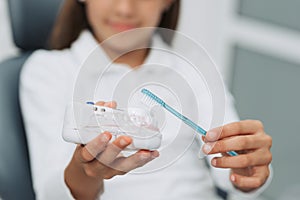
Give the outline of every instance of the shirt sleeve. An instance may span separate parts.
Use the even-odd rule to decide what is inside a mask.
[[[214,181],[217,186],[227,192],[231,200],[232,199],[240,199],[238,200],[247,199],[254,199],[257,197],[268,187],[272,180],[273,175],[273,171],[271,165],[269,166],[270,170],[270,175],[264,185],[257,189],[253,191],[249,192],[243,192],[238,189],[234,187],[230,180],[230,169],[226,169],[216,168],[212,166],[210,164],[213,157],[220,156],[222,155],[214,154],[216,155],[209,155],[207,158],[211,171],[211,177],[212,175]],[[234,105],[234,100],[231,94],[227,91],[226,94],[226,100],[225,117],[224,124],[227,124],[235,121],[239,121],[239,118]]]
[[[53,57],[49,52],[40,50],[33,54],[25,64],[22,70],[20,80],[20,100],[28,144],[30,159],[33,185],[37,199],[49,200],[56,199],[73,199],[64,181],[64,170],[71,158],[75,148],[75,144],[69,144],[63,141],[62,134],[63,121],[68,90],[67,84],[68,80],[62,71],[65,66],[62,61],[58,66],[55,62],[58,57]]]

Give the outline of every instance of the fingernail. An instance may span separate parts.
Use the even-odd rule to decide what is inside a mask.
[[[212,148],[211,144],[207,144],[209,143],[203,145],[203,151],[206,155],[207,154],[212,150]]]
[[[110,138],[106,133],[103,133],[101,137],[101,141],[103,142],[107,142],[111,139]]]
[[[218,134],[215,132],[208,132],[206,136],[206,138],[208,138],[210,140],[217,140],[218,138]]]
[[[142,153],[140,156],[141,161],[142,160],[146,160],[149,159],[150,155],[149,157],[149,154],[145,153]]]
[[[215,160],[214,158],[211,162],[212,165],[215,166],[216,166],[217,162],[216,158]]]
[[[201,159],[205,158],[207,155],[203,150],[203,149],[202,147],[198,154],[198,158]]]
[[[125,146],[129,144],[129,142],[127,140],[123,139],[120,140],[120,145],[123,146]]]
[[[158,157],[160,155],[157,153],[155,154],[151,154],[151,159],[154,159]]]
[[[233,175],[231,175],[230,178],[232,182],[235,182],[236,180],[235,176]]]

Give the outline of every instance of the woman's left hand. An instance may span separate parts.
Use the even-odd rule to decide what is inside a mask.
[[[246,120],[244,121],[236,122],[225,125],[221,127],[210,130],[205,137],[203,137],[205,144],[203,148],[204,153],[211,154],[222,153],[223,157],[216,157],[212,159],[211,163],[214,167],[223,168],[231,168],[230,180],[235,187],[245,192],[248,192],[258,188],[263,185],[269,176],[269,165],[272,160],[272,155],[270,151],[272,144],[272,138],[265,133],[262,122],[255,120]],[[235,151],[240,155],[236,156],[230,156],[225,153],[229,151]]]

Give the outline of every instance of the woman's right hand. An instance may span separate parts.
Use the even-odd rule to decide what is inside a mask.
[[[78,145],[71,161],[65,170],[65,181],[75,199],[96,199],[103,191],[103,179],[110,179],[117,175],[123,175],[132,170],[142,166],[159,156],[158,151],[140,150],[134,154],[128,157],[121,156],[121,153],[127,146],[131,144],[132,140],[129,136],[121,136],[111,142],[112,135],[108,132],[104,132],[87,144],[85,145]],[[115,108],[117,104],[114,102],[98,102],[97,105]]]

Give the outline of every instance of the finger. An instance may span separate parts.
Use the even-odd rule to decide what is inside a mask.
[[[132,140],[130,137],[122,136],[120,136],[115,140],[111,143],[106,146],[105,150],[103,150],[101,154],[98,155],[96,159],[89,163],[89,164],[86,168],[87,173],[94,177],[100,177],[104,178],[104,175],[108,180],[109,178],[108,177],[114,173],[111,173],[111,164],[109,163],[113,162],[123,149],[127,147],[126,143],[130,144]]]
[[[230,123],[221,127],[215,128],[207,132],[206,137],[205,136],[206,141],[216,141],[224,138],[233,136],[237,135],[254,134],[260,131],[263,132],[263,123],[257,120],[245,120],[243,121]]]
[[[241,154],[237,156],[216,157],[212,159],[211,163],[214,167],[223,168],[245,168],[253,166],[259,166],[266,165],[270,163],[272,159],[272,157],[271,153],[267,150],[264,150],[260,149],[253,152],[246,154]]]
[[[121,136],[112,142],[113,143],[108,144],[106,148],[97,158],[99,162],[105,165],[110,166],[111,163],[115,160],[119,153],[132,143],[132,139],[130,137],[126,136]]]
[[[257,149],[265,146],[266,145],[266,141],[264,136],[256,135],[242,135],[244,136],[239,136],[227,138],[213,142],[209,142],[203,145],[203,152],[207,154],[225,153],[229,151],[235,151],[248,150]]]
[[[126,158],[127,157],[121,157],[115,160],[113,164],[112,165],[113,168],[121,172],[126,173],[132,170],[145,165],[146,164],[159,156],[159,152],[157,151],[151,151],[143,150],[139,150],[138,152]]]
[[[86,165],[85,166],[85,170],[88,175],[88,176],[96,178],[106,179],[110,179],[115,176],[118,175],[122,175],[126,174],[126,172],[121,170],[117,170],[120,169],[115,167],[111,164],[112,165],[108,166],[97,160],[93,160],[93,161]],[[125,159],[125,157],[117,157],[114,162],[117,160],[121,159]]]
[[[104,106],[112,108],[116,108],[117,107],[117,103],[114,101],[110,101],[112,102],[106,102],[104,105]]]
[[[100,177],[107,180],[112,178],[117,175],[123,175],[127,173],[111,168],[107,168],[106,173],[101,176]]]
[[[99,101],[95,103],[95,105],[100,106],[104,106],[105,102],[103,101]]]
[[[115,101],[107,102],[102,101],[98,101],[97,103],[96,101],[96,105],[100,106],[104,106],[112,108],[116,108],[117,107],[117,103]]]
[[[80,161],[85,163],[94,160],[95,157],[104,150],[110,140],[112,136],[109,132],[104,132],[98,136],[86,145],[85,146],[81,146],[79,155],[79,159]]]
[[[233,184],[237,187],[240,188],[251,189],[255,189],[262,186],[265,182],[269,176],[270,172],[268,166],[264,166],[262,167],[258,167],[254,175],[249,177],[248,176],[244,176],[236,173],[232,173],[230,176],[230,179]]]
[[[118,175],[123,175],[130,171],[134,169],[142,166],[159,156],[159,155],[158,151],[152,151],[152,152],[145,150],[141,150],[136,153],[126,158],[127,157],[117,157],[110,166],[105,165],[100,162],[97,160],[95,160],[89,164],[85,166],[86,168],[86,172],[89,176],[97,178],[110,179],[115,176]]]

